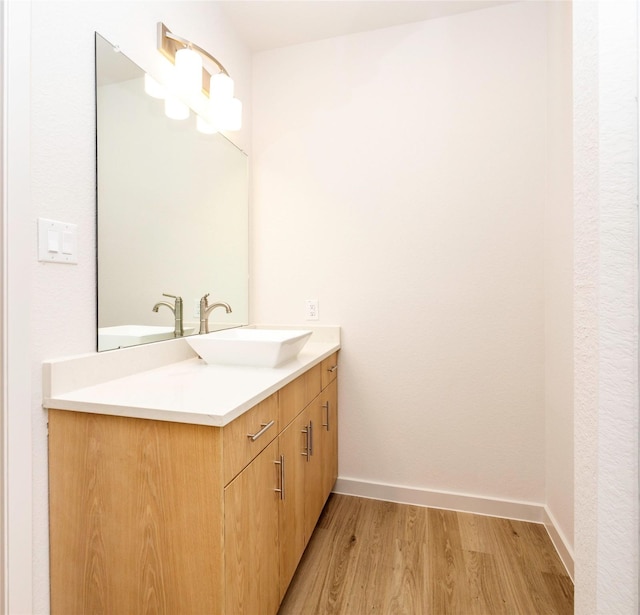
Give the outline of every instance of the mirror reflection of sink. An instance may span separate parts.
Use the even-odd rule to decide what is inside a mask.
[[[312,332],[308,330],[297,330],[234,328],[190,337],[185,340],[199,356],[208,364],[237,365],[260,367],[276,367],[296,357],[310,337]]]
[[[102,351],[152,342],[173,339],[174,337],[174,327],[170,326],[130,325],[122,325],[118,326],[98,328],[98,349]],[[195,327],[185,327],[183,332],[187,335],[194,333]]]

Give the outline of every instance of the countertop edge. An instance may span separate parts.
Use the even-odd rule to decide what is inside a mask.
[[[46,409],[63,410],[126,417],[196,424],[209,426],[222,427],[274,393],[281,388],[340,349],[340,342],[308,343],[296,360],[277,368],[258,368],[263,371],[256,372],[255,369],[238,367],[233,372],[236,377],[241,377],[244,369],[248,380],[258,372],[262,381],[264,376],[273,376],[273,380],[267,377],[268,383],[248,395],[239,402],[234,402],[219,412],[193,411],[193,408],[162,407],[158,404],[139,402],[133,403],[113,403],[101,399],[110,386],[118,387],[118,383],[126,380],[128,386],[135,387],[138,379],[141,387],[150,373],[160,370],[164,373],[175,368],[188,369],[193,366],[193,370],[205,368],[213,375],[218,366],[203,366],[199,360],[190,359],[114,380],[97,385],[66,392],[58,395],[45,395],[42,407]],[[50,390],[56,390],[53,382]]]

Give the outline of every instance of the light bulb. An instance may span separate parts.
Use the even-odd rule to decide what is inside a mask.
[[[234,98],[226,103],[223,125],[226,130],[235,131],[240,130],[242,125],[242,104],[240,100],[236,98]]]
[[[154,98],[160,99],[164,99],[166,94],[164,87],[149,74],[145,73],[144,84],[145,93]]]
[[[182,94],[187,97],[196,95],[200,93],[202,89],[202,59],[199,53],[189,48],[182,48],[175,53],[176,84]]]
[[[196,123],[196,127],[198,131],[204,134],[214,134],[218,132],[218,127],[206,119],[199,115],[197,115]]]
[[[225,73],[220,72],[213,75],[210,80],[210,99],[220,101],[233,99],[234,85],[233,80]]]
[[[175,96],[170,94],[168,94],[165,99],[165,114],[168,118],[176,120],[183,120],[188,118],[190,112],[189,107]]]

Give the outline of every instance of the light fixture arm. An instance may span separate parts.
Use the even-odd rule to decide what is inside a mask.
[[[214,63],[222,74],[229,76],[228,72],[222,64],[213,56],[201,47],[190,41],[172,33],[163,22],[158,22],[157,27],[157,40],[158,50],[171,62],[175,65],[175,55],[177,51],[185,47],[192,49],[196,51]],[[211,75],[207,70],[203,68],[203,88],[208,94]]]

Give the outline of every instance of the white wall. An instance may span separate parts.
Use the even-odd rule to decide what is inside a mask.
[[[545,500],[543,219],[547,160],[546,8],[542,3],[519,3],[452,17],[264,52],[254,55],[254,170],[252,291],[253,321],[281,323],[304,322],[304,299],[319,298],[321,323],[342,325],[340,478],[358,481],[540,504]]]
[[[638,214],[637,210],[638,170],[638,100],[638,23],[637,2],[574,2],[574,59],[575,329],[575,439],[576,615],[638,614]]]
[[[30,341],[27,360],[31,370],[30,407],[22,407],[19,412],[33,415],[32,441],[23,444],[33,449],[33,607],[23,612],[48,613],[48,549],[46,416],[42,409],[41,362],[54,357],[94,351],[96,338],[95,255],[95,221],[94,34],[97,30],[143,68],[161,78],[167,63],[156,50],[156,22],[163,21],[178,34],[190,39],[219,56],[236,81],[236,92],[245,104],[245,129],[232,137],[244,151],[250,150],[250,89],[251,69],[249,52],[234,37],[215,4],[202,2],[95,2],[49,1],[33,2],[31,8],[31,113],[30,137],[32,202],[15,222],[29,226],[27,259],[14,259],[12,267],[31,283],[27,303],[12,306],[16,311],[31,309],[28,325]],[[40,216],[75,223],[78,227],[79,265],[73,266],[38,263],[36,254],[36,218]]]
[[[30,304],[31,288],[29,239],[33,237],[28,214],[30,206],[30,78],[30,5],[19,2],[5,2],[4,6],[5,80],[4,90],[5,166],[3,170],[3,205],[4,225],[2,242],[4,274],[3,278],[3,321],[4,370],[3,377],[3,422],[6,462],[4,469],[6,502],[5,535],[7,551],[5,555],[6,579],[5,610],[9,613],[30,613],[32,600],[32,490],[31,403],[30,324]]]
[[[574,534],[573,443],[573,207],[572,156],[572,16],[570,2],[550,2],[548,6],[548,92],[547,123],[548,193],[545,211],[544,240],[545,332],[545,480],[547,512],[552,523],[546,523],[553,539],[570,571],[572,567]]]

